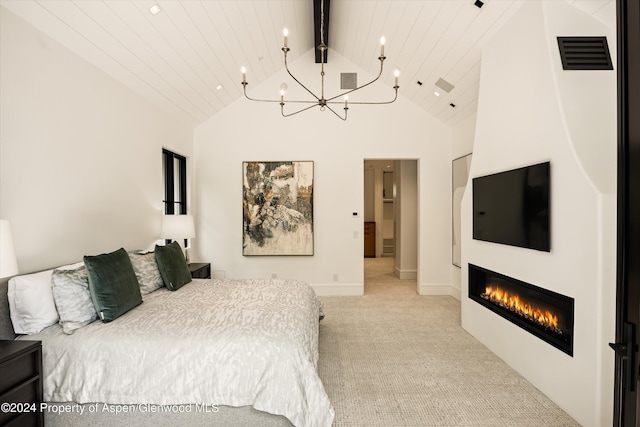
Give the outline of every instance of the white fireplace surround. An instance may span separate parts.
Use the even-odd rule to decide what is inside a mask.
[[[606,344],[614,340],[615,320],[616,186],[616,71],[562,71],[556,36],[606,36],[611,53],[615,52],[615,30],[567,3],[547,1],[526,3],[484,50],[482,59],[480,93],[472,163],[470,173],[471,178],[545,161],[551,161],[551,249],[549,253],[480,241],[472,240],[472,191],[466,191],[462,203],[462,230],[463,240],[461,282],[462,326],[503,359],[584,426],[611,425],[613,410],[613,353]],[[466,297],[469,263],[575,298],[574,356],[570,357]]]

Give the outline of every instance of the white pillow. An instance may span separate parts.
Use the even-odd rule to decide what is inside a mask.
[[[162,278],[156,261],[154,252],[130,252],[129,256],[136,276],[140,287],[141,295],[144,296],[164,286],[164,283]]]
[[[69,266],[65,266],[54,269],[52,274],[53,288],[53,295],[60,319],[60,323],[63,328],[63,332],[67,334],[73,334],[78,329],[96,320],[97,314],[93,304],[89,288],[88,274],[84,263],[79,263]],[[75,269],[68,269],[75,266],[79,266]]]
[[[14,330],[16,334],[34,334],[51,325],[55,324],[59,319],[58,313],[54,302],[52,290],[52,270],[37,273],[13,277],[8,281],[8,295],[10,314]]]

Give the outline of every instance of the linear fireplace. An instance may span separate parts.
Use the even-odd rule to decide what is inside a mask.
[[[574,299],[534,285],[474,265],[469,263],[469,298],[473,300],[573,357]]]

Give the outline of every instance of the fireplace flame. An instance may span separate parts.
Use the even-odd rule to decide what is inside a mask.
[[[509,292],[502,289],[498,286],[491,285],[487,285],[485,289],[485,293],[481,294],[481,297],[510,310],[522,316],[556,332],[563,333],[558,327],[558,316],[551,311],[538,308],[531,305],[525,302],[516,294],[509,294]]]

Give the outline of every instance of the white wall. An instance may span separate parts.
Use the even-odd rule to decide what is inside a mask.
[[[4,8],[0,7],[0,216],[11,221],[17,257],[21,273],[81,260],[83,255],[110,251],[123,247],[127,249],[144,248],[153,242],[158,234],[162,209],[162,166],[161,147],[166,147],[188,156],[192,155],[192,129],[181,124]]]
[[[450,192],[448,186],[442,184],[450,179],[450,129],[401,97],[395,104],[383,106],[350,105],[348,120],[344,123],[327,111],[311,110],[289,118],[280,117],[279,105],[252,102],[240,99],[196,129],[195,138],[199,234],[196,240],[197,256],[212,263],[213,270],[232,278],[269,277],[274,273],[279,277],[303,279],[313,285],[320,294],[363,294],[362,224],[363,202],[363,159],[408,158],[420,159],[419,182],[420,193],[419,280],[421,287],[434,293],[449,290],[450,236],[447,231],[450,223]],[[313,160],[315,165],[314,208],[315,254],[311,257],[242,257],[241,162],[249,160]],[[359,71],[359,84],[367,80],[363,72],[331,50],[327,69],[327,94],[336,93],[339,72]],[[304,82],[320,83],[319,66],[314,64],[311,50],[292,63],[292,68]],[[258,87],[252,88],[250,69],[248,77],[250,91],[253,96],[273,97],[285,77],[283,71]],[[387,70],[383,84],[371,87],[373,95],[367,98],[392,98],[392,70]],[[288,98],[296,96],[294,84],[288,78]],[[352,218],[352,212],[360,212],[359,218]],[[349,100],[358,100],[355,93]]]
[[[614,354],[606,346],[614,337],[615,299],[615,182],[616,120],[616,71],[562,71],[556,37],[563,35],[608,35],[611,49],[615,50],[614,31],[566,2],[544,2],[527,2],[485,49],[483,54],[479,103],[471,175],[475,177],[549,160],[551,164],[551,249],[549,253],[472,240],[471,192],[466,192],[463,199],[462,326],[514,368],[584,426],[599,426],[612,424]],[[570,357],[467,298],[468,262],[575,298],[574,356]]]
[[[417,184],[418,162],[414,160],[399,160],[394,163],[397,167],[394,173],[397,194],[394,203],[395,234],[396,239],[395,244],[396,255],[394,261],[394,275],[402,280],[417,280],[418,254],[417,236],[419,232],[418,221],[418,188]]]
[[[463,121],[456,126],[452,128],[452,161],[463,156],[473,153],[476,122],[476,117],[474,114]],[[461,299],[461,268],[451,263],[450,268],[450,278],[452,295],[459,300]],[[471,186],[469,181],[465,192],[470,191]],[[460,250],[464,251],[464,247]]]

